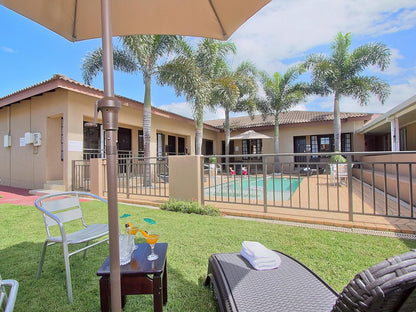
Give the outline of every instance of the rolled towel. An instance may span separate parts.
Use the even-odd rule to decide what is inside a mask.
[[[242,249],[240,253],[243,257],[247,259],[252,266],[257,270],[264,270],[277,268],[280,265],[281,261],[280,257],[274,252],[263,245],[261,243],[255,242],[244,241],[242,245]]]

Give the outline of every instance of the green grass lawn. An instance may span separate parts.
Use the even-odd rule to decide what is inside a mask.
[[[158,223],[153,227],[161,233],[160,242],[169,242],[167,267],[168,273],[168,302],[164,311],[215,311],[215,304],[210,290],[202,286],[206,273],[209,255],[213,253],[239,251],[244,240],[259,241],[269,248],[276,249],[295,257],[310,267],[339,292],[356,273],[388,257],[405,252],[412,248],[416,248],[416,241],[336,232],[241,220],[164,211],[120,204],[119,215],[130,214],[128,218],[119,220],[121,226],[128,221],[145,229],[150,226],[143,221],[144,216],[155,219]],[[42,275],[39,280],[35,279],[42,244],[46,236],[43,219],[35,207],[1,204],[0,209],[0,274],[5,279],[16,279],[19,283],[19,288],[15,311],[100,311],[98,277],[96,272],[108,255],[108,244],[101,244],[89,250],[86,259],[82,259],[82,253],[70,258],[74,300],[72,305],[67,304],[65,273],[61,245],[51,246],[47,251]],[[84,203],[86,222],[107,222],[107,214],[106,207],[100,203],[94,201]],[[151,295],[140,296],[128,296],[125,311],[153,311],[153,300]],[[136,242],[145,242],[138,234]]]

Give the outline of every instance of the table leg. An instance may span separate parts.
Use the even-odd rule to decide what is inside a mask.
[[[167,275],[166,262],[168,261],[165,261],[163,277],[162,276],[162,280],[163,288],[162,286],[163,296],[163,305],[167,305],[166,304],[168,300],[167,287]]]
[[[154,276],[153,281],[153,286],[154,306],[154,312],[161,312],[163,311],[162,304],[162,285],[161,281],[162,279],[160,275],[158,276]]]
[[[101,312],[108,312],[109,310],[109,281],[107,278],[101,277],[101,278],[99,282],[100,288],[100,300]]]

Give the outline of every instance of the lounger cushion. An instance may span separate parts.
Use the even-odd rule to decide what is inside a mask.
[[[337,293],[320,278],[308,268],[294,259],[280,252],[276,252],[282,261],[277,269],[262,271],[258,271],[252,268],[248,261],[238,253],[224,253],[211,255],[209,261],[207,283],[211,282],[215,290],[219,305],[221,311],[253,311],[312,312],[330,312],[337,298]]]

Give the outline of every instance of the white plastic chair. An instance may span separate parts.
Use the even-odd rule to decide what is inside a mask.
[[[35,205],[43,214],[47,235],[47,237],[43,245],[42,251],[37,273],[37,278],[40,278],[44,261],[47,246],[59,243],[63,244],[63,250],[66,274],[68,300],[70,304],[73,302],[72,288],[69,261],[69,257],[84,250],[84,259],[86,254],[86,250],[94,246],[103,242],[108,241],[108,237],[89,245],[89,241],[108,236],[108,224],[96,224],[86,225],[84,219],[80,202],[80,196],[91,197],[107,203],[105,199],[93,194],[84,192],[61,192],[40,197],[35,201]],[[69,233],[65,230],[64,223],[77,220],[80,221],[80,230]],[[87,245],[68,254],[68,245],[76,245],[84,243]],[[60,235],[52,237],[50,231],[52,226],[58,226],[60,231]]]
[[[341,183],[342,180],[345,180],[345,184],[347,184],[348,176],[348,164],[344,163],[333,163],[335,164],[330,164],[330,169],[333,182],[334,186],[335,186],[336,183]]]
[[[1,275],[0,277],[0,311],[8,312],[12,312],[13,311],[18,289],[18,282],[10,279],[2,280]],[[8,293],[6,287],[10,289]]]

